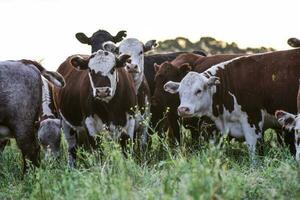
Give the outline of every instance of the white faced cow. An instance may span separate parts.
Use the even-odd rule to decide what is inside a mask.
[[[138,104],[140,113],[136,113],[136,125],[137,135],[141,140],[141,148],[145,149],[148,139],[148,134],[147,127],[145,123],[146,119],[150,119],[150,104],[149,100],[151,96],[149,87],[146,79],[144,73],[144,54],[148,51],[152,49],[157,45],[155,40],[150,40],[144,44],[137,39],[133,38],[129,38],[122,41],[121,42],[118,47],[112,42],[107,42],[103,44],[103,48],[107,50],[120,55],[125,54],[130,55],[130,59],[126,63],[125,69],[132,77],[134,81],[135,86],[135,90],[138,100]]]
[[[252,158],[255,154],[257,139],[262,137],[262,134],[265,128],[278,128],[279,124],[273,116],[277,108],[292,112],[296,112],[297,108],[296,103],[296,99],[298,91],[298,80],[300,76],[300,49],[293,49],[291,50],[273,52],[248,56],[239,57],[213,66],[209,69],[202,73],[190,72],[184,77],[180,83],[169,81],[164,85],[164,89],[171,93],[179,93],[181,103],[178,108],[178,112],[180,116],[185,117],[201,116],[205,115],[211,118],[222,133],[228,133],[235,137],[244,137],[249,148]],[[295,145],[288,144],[291,147]]]
[[[77,55],[69,57],[57,70],[64,76],[66,83],[66,87],[57,91],[57,101],[60,112],[63,119],[63,129],[68,142],[69,154],[69,163],[72,167],[75,161],[76,133],[81,134],[83,127],[87,129],[89,137],[94,140],[96,135],[107,127],[114,138],[127,137],[133,138],[135,122],[132,109],[137,104],[133,81],[131,76],[125,71],[124,67],[129,55],[121,55],[117,57],[112,53],[107,51],[99,50],[90,56]]]

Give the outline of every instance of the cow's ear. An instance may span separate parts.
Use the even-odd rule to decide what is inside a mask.
[[[129,60],[130,56],[130,55],[125,54],[121,54],[120,56],[116,58],[116,68],[126,67],[125,66],[126,62]]]
[[[123,31],[119,31],[116,36],[115,35],[113,41],[116,43],[122,41],[124,37],[128,36],[127,35],[126,31],[122,30]]]
[[[289,38],[287,42],[291,47],[300,47],[300,40],[297,38]]]
[[[160,67],[161,66],[156,63],[154,63],[154,69],[156,74],[158,72],[160,68]]]
[[[180,83],[171,81],[169,81],[164,85],[164,89],[165,91],[170,93],[173,94],[177,93],[180,85]]]
[[[79,70],[84,70],[88,69],[89,58],[84,58],[78,55],[79,56],[76,56],[72,58],[71,57],[70,63],[71,61],[72,66]]]
[[[150,40],[147,42],[146,43],[144,46],[144,52],[150,51],[151,50],[157,46],[156,40]]]
[[[84,34],[85,33],[80,32],[78,33],[76,33],[75,36],[77,39],[79,41],[84,44],[92,45],[91,44],[91,39]]]
[[[192,70],[192,66],[191,66],[187,63],[182,64],[179,68],[180,72],[180,73],[185,75],[186,74]]]
[[[279,123],[279,124],[283,126],[283,128],[290,130],[294,129],[296,116],[290,113],[280,110],[279,110],[275,112],[275,116]]]
[[[208,79],[207,86],[209,87],[220,84],[220,81],[218,77],[214,76],[213,76]]]
[[[119,49],[116,45],[116,44],[110,41],[108,41],[104,43],[103,42],[102,46],[104,50],[114,53],[114,54],[118,54],[119,53]]]

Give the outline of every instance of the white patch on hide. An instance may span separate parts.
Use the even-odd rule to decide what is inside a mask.
[[[99,115],[93,114],[95,115],[90,116],[85,119],[85,124],[88,130],[89,135],[93,137],[95,137],[97,133],[98,133],[104,130],[104,125],[102,121],[98,116]]]
[[[48,82],[44,77],[40,77],[42,78],[42,116],[53,116],[54,118],[54,115],[50,107],[51,102],[51,98],[50,93]]]

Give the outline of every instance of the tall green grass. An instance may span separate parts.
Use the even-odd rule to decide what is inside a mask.
[[[264,152],[265,156],[258,158],[258,163],[254,166],[250,163],[246,145],[240,142],[230,141],[226,138],[212,139],[208,142],[200,141],[196,144],[191,139],[188,132],[184,131],[184,140],[180,146],[170,147],[164,139],[160,139],[155,134],[152,138],[152,147],[142,158],[130,153],[131,149],[129,145],[128,159],[125,159],[118,144],[105,140],[103,144],[103,157],[99,151],[87,151],[80,149],[79,158],[75,169],[68,169],[66,158],[66,145],[62,144],[64,153],[58,161],[42,159],[40,168],[31,168],[27,174],[22,175],[22,161],[20,153],[14,143],[6,148],[0,156],[0,199],[68,199],[72,200],[81,199],[182,199],[300,199],[300,166],[290,155],[287,148],[280,147],[273,141],[266,139]]]

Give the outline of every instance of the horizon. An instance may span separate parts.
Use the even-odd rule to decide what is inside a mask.
[[[290,49],[286,42],[288,38],[299,36],[299,29],[296,25],[298,21],[297,14],[300,3],[294,0],[278,1],[278,2],[254,0],[250,2],[243,2],[231,0],[225,2],[216,0],[209,1],[211,2],[188,0],[184,4],[180,1],[164,1],[154,0],[150,2],[142,2],[135,0],[127,1],[102,2],[94,0],[81,1],[59,0],[5,0],[0,3],[2,10],[0,17],[7,20],[2,20],[2,30],[0,36],[1,51],[0,60],[6,60],[31,59],[39,61],[49,70],[54,70],[70,55],[79,53],[84,54],[90,54],[90,46],[82,44],[75,38],[75,33],[82,32],[89,36],[99,29],[104,29],[114,35],[121,30],[127,30],[127,37],[135,37],[144,42],[151,39],[161,41],[178,37],[184,37],[194,42],[203,37],[210,37],[229,43],[235,42],[240,48],[253,47],[251,48],[271,47],[277,50]]]

